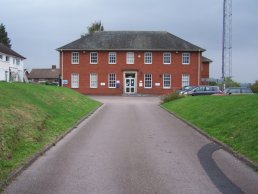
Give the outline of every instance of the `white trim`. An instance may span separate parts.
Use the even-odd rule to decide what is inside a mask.
[[[116,88],[116,73],[109,73],[108,76],[108,88]],[[114,75],[114,77],[115,79],[111,81],[114,81],[115,83],[114,87],[111,87],[110,84],[111,79],[110,81],[110,75]]]
[[[144,55],[144,64],[152,64],[152,52],[145,52]],[[148,59],[149,57],[151,62],[146,62],[147,60],[145,59]],[[150,54],[150,56],[145,56],[148,54]]]
[[[151,73],[148,73],[144,74],[144,88],[147,89],[151,89],[152,87],[152,74]],[[150,75],[151,80],[150,78],[151,87],[150,85],[150,87],[146,87],[146,75]]]
[[[182,74],[182,89],[185,85],[186,86],[190,85],[190,74]],[[186,78],[187,77],[187,84],[184,84],[186,81],[184,78]]]
[[[190,63],[190,53],[189,52],[186,52],[182,53],[182,64],[187,65],[191,64]],[[185,57],[188,57],[188,63],[185,63],[184,60]],[[189,56],[183,56],[187,54]]]
[[[73,52],[71,53],[71,64],[79,64],[79,52]],[[74,56],[75,54],[78,54],[78,56]],[[78,61],[75,61],[76,58]],[[78,59],[77,58],[78,58]]]
[[[116,64],[117,62],[117,53],[115,52],[109,52],[108,57],[108,64]],[[110,62],[111,60],[110,61],[111,57],[114,57],[115,62]],[[110,55],[113,54],[113,56]]]
[[[98,74],[96,73],[90,73],[90,88],[98,88]],[[92,80],[93,78],[94,76],[96,79],[97,80]],[[93,85],[94,82],[96,82],[96,85]]]
[[[200,57],[201,53],[199,49],[198,58],[198,87],[200,84],[200,63],[201,65],[200,61],[201,55]]]
[[[171,84],[172,86],[171,81],[171,74],[167,73],[164,73],[163,76],[163,89],[171,89]],[[170,85],[169,87],[165,86],[164,82],[165,83],[164,77],[166,76],[164,75],[169,75],[169,79]]]
[[[163,52],[163,64],[171,64],[171,60],[172,62],[171,57],[171,53],[169,52]],[[169,54],[169,56],[170,62],[168,63],[165,62],[165,54]],[[166,57],[168,57],[167,55]]]
[[[79,73],[71,73],[71,88],[79,88]]]
[[[127,52],[126,55],[126,64],[134,64],[134,52]]]
[[[129,94],[131,93],[127,93],[126,90],[126,74],[135,74],[135,81],[134,79],[135,83],[134,88],[134,93],[132,94],[136,94],[137,92],[137,72],[135,71],[124,71],[123,74],[123,91],[125,94]]]
[[[98,52],[90,52],[90,64],[98,64]],[[96,54],[97,61],[96,62],[92,62],[92,54]]]

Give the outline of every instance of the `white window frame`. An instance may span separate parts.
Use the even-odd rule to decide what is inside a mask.
[[[90,88],[98,88],[98,74],[96,73],[90,73]]]
[[[134,64],[134,52],[127,52],[126,55],[126,64]]]
[[[145,74],[144,75],[144,88],[148,89],[152,88],[152,74],[148,73],[147,73]]]
[[[163,88],[166,89],[170,89],[171,87],[171,74],[165,73],[163,75]],[[169,83],[169,85],[165,84],[168,83]]]
[[[116,88],[116,74],[114,73],[109,73],[108,76],[108,87],[111,88]]]
[[[182,89],[185,85],[186,86],[190,85],[190,75],[188,74],[182,74]]]
[[[98,64],[98,52],[90,52],[90,64]]]
[[[169,52],[164,52],[163,55],[163,64],[171,64],[171,53]],[[169,60],[169,62],[166,62],[166,60]]]
[[[71,55],[71,64],[79,64],[79,52],[72,52]]]
[[[71,88],[79,88],[79,73],[72,73],[71,76]]]
[[[109,64],[116,64],[117,59],[116,52],[109,52],[109,60],[108,58]]]
[[[190,53],[182,53],[182,64],[190,64]]]
[[[145,52],[144,55],[144,64],[152,64],[152,52]]]

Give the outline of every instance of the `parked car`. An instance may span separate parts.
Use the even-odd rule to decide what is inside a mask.
[[[250,88],[242,87],[230,87],[226,89],[225,89],[224,93],[228,95],[232,95],[243,94],[253,94],[252,90]]]
[[[204,95],[210,95],[219,94],[223,94],[223,93],[219,88],[218,86],[199,86],[191,90],[184,93],[184,94],[193,96]]]
[[[182,95],[186,92],[191,90],[197,87],[198,86],[192,86],[188,85],[190,86],[185,86],[180,90],[175,91],[180,95]]]

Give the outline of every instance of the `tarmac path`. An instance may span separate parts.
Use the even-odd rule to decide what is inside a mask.
[[[258,193],[258,173],[244,164],[183,122],[159,107],[159,99],[155,97],[93,97],[105,104],[94,113],[94,114],[84,121],[75,129],[37,160],[20,175],[5,189],[4,193],[22,193],[26,194],[55,193],[70,194],[74,193],[105,194],[159,194],[182,193],[196,194],[231,193],[237,194],[244,193]]]

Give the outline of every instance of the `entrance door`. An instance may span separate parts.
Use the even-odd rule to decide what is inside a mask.
[[[128,94],[132,94],[136,93],[135,88],[136,85],[135,80],[135,73],[126,73],[125,76],[125,93]]]

